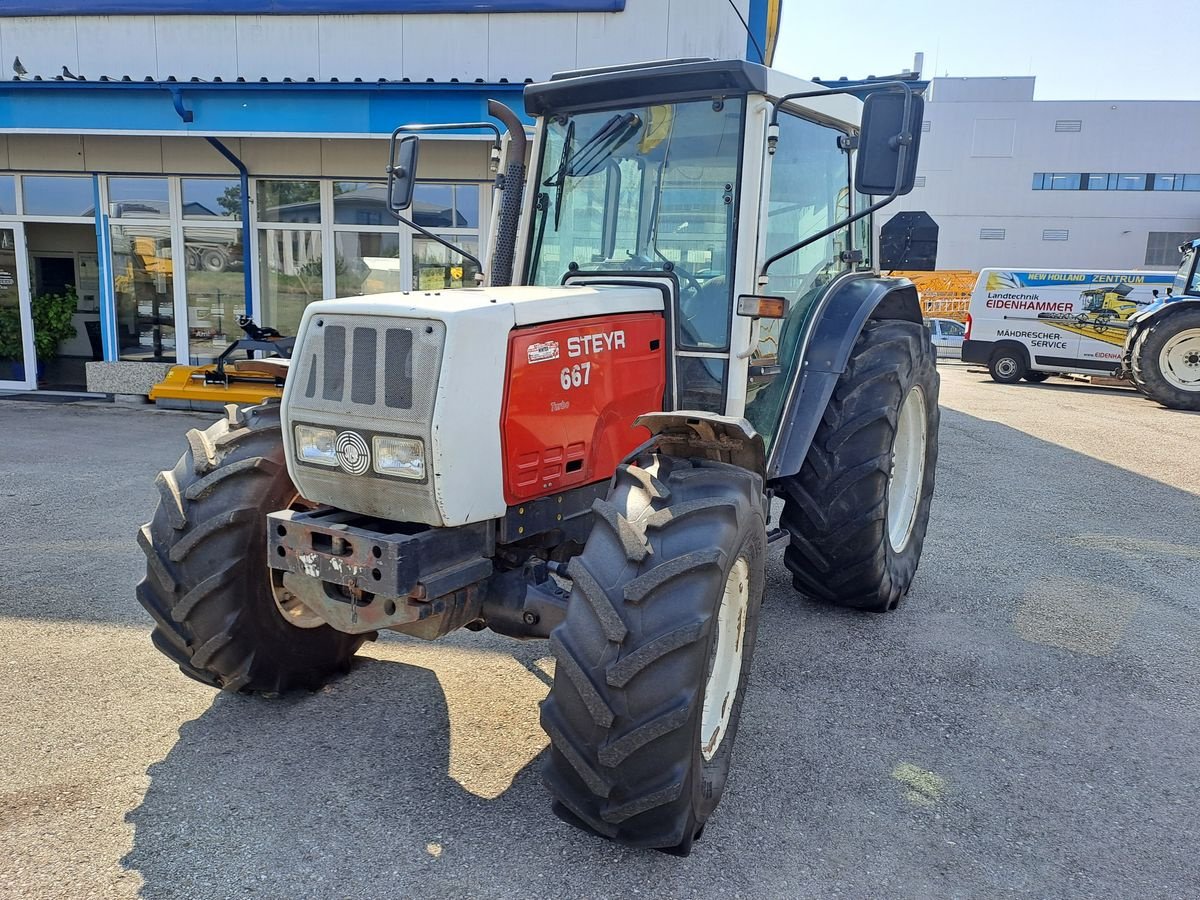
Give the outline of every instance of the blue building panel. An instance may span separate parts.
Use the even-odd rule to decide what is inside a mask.
[[[522,84],[477,85],[380,83],[370,84],[344,83],[247,84],[82,82],[48,82],[0,82],[0,132],[58,131],[67,132],[277,135],[389,134],[400,123],[446,123],[485,120],[487,99],[498,99],[521,111]]]
[[[626,0],[346,0],[342,3],[335,0],[5,0],[3,14],[30,16],[95,15],[307,15],[324,14],[335,15],[428,13],[445,14],[543,12],[619,12],[625,10]]]

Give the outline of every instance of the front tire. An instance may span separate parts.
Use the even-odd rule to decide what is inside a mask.
[[[754,646],[763,587],[766,539],[761,478],[735,466],[654,455],[620,468],[608,500],[596,503],[596,522],[583,553],[569,564],[573,587],[566,620],[550,635],[557,666],[553,685],[540,717],[553,746],[544,775],[559,815],[576,826],[627,845],[686,855],[719,801],[726,781]]]
[[[1134,383],[1142,392],[1165,407],[1200,412],[1200,310],[1187,310],[1166,315],[1143,331],[1136,340],[1131,357],[1131,366]]]
[[[147,574],[137,587],[136,598],[155,620],[152,643],[192,679],[230,691],[280,693],[299,687],[315,689],[334,674],[346,671],[364,636],[344,634],[294,616],[305,628],[286,620],[272,588],[271,571],[267,565],[266,515],[295,503],[298,494],[286,472],[278,403],[240,410],[230,405],[227,417],[205,430],[188,432],[189,449],[173,470],[161,472],[156,481],[161,497],[151,522],[141,527],[138,540],[147,558]]]
[[[938,399],[940,382],[931,350],[918,325],[904,320],[869,321],[859,338],[846,371],[841,375],[800,472],[778,484],[785,503],[780,523],[791,539],[784,558],[798,592],[828,604],[878,612],[894,609],[911,585],[920,559],[934,487],[940,417]]]

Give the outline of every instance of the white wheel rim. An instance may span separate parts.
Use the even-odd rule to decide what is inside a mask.
[[[1160,353],[1159,366],[1164,379],[1175,388],[1187,391],[1200,391],[1200,329],[1189,329],[1180,332],[1169,339],[1164,345]]]
[[[902,551],[908,544],[913,532],[923,485],[927,438],[927,409],[923,392],[919,386],[912,386],[901,406],[893,450],[893,459],[887,492],[887,525],[889,542],[896,552]]]
[[[700,739],[700,750],[705,761],[711,761],[718,751],[726,735],[740,682],[750,587],[750,569],[748,561],[740,556],[733,565],[725,584],[720,606],[716,617],[717,637],[704,694]]]
[[[297,628],[304,629],[311,629],[320,627],[326,624],[324,620],[310,609],[284,585],[279,572],[273,572],[271,580],[272,595],[278,611],[287,623]]]

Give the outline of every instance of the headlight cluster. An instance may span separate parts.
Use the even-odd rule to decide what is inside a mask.
[[[363,470],[356,470],[361,451],[355,454],[356,458],[351,465],[344,465],[339,458],[339,447],[345,443],[344,452],[352,450],[362,442],[360,436],[351,432],[343,434],[340,442],[338,432],[334,429],[297,424],[295,428],[296,444],[296,456],[301,462],[331,467],[341,467],[357,473],[365,470],[366,461],[362,460]],[[424,445],[420,439],[378,435],[373,437],[371,446],[374,471],[380,474],[414,480],[423,480],[426,475]]]

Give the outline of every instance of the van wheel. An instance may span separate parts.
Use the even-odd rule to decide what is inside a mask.
[[[1045,381],[1050,377],[1051,373],[1031,370],[1026,372],[1023,377],[1028,383],[1041,383]]]
[[[988,365],[990,376],[995,382],[1003,384],[1012,384],[1017,382],[1028,373],[1028,369],[1023,355],[1019,350],[1009,347],[1002,347],[994,352]]]

